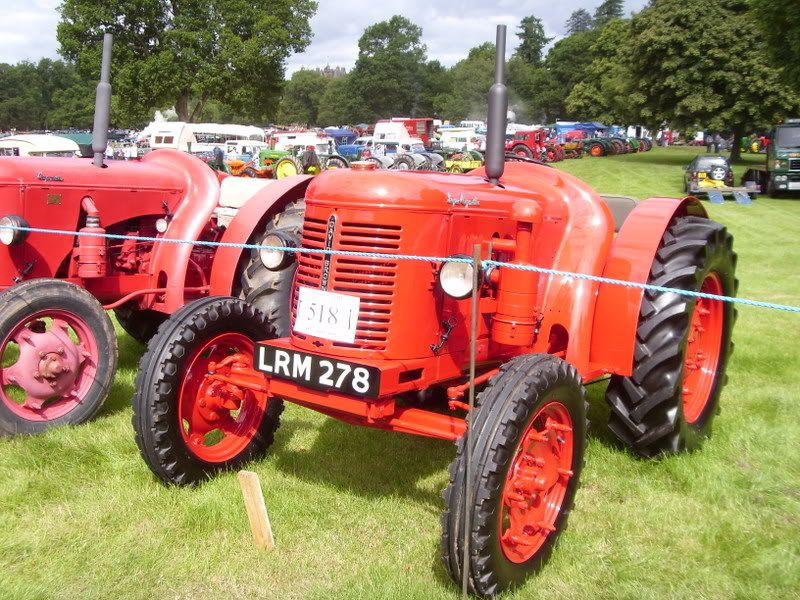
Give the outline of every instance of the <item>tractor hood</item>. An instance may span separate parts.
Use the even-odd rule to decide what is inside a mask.
[[[476,216],[507,217],[514,203],[535,201],[544,207],[552,203],[559,204],[563,201],[563,190],[566,185],[578,185],[593,194],[590,188],[572,177],[549,167],[509,162],[502,187],[491,184],[484,177],[483,168],[468,175],[398,171],[366,171],[336,170],[326,171],[316,177],[305,194],[308,202],[333,208],[341,206],[364,206],[377,211],[393,208],[409,212],[447,214],[462,214],[466,212]]]
[[[94,167],[92,159],[75,158],[11,157],[0,159],[0,186],[43,185],[54,187],[70,187],[79,186],[87,189],[106,188],[118,188],[144,190],[162,189],[167,190],[183,190],[186,186],[186,178],[176,166],[171,165],[168,156],[172,152],[155,151],[145,156],[142,161],[107,161],[107,166],[103,168]]]

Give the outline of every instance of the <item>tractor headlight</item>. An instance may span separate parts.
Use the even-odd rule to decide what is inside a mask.
[[[157,232],[162,234],[166,232],[168,228],[169,222],[166,218],[160,218],[156,221],[155,225]]]
[[[781,170],[788,169],[788,160],[774,160],[773,167],[773,168]]]
[[[9,228],[28,227],[28,223],[21,217],[17,215],[7,215],[0,218],[0,243],[8,246],[22,243],[28,237],[28,232]]]
[[[267,269],[275,271],[284,269],[293,259],[295,253],[287,251],[270,248],[262,248],[258,251],[262,263]],[[260,244],[264,246],[281,247],[295,247],[295,244],[287,237],[277,233],[267,235]]]
[[[439,282],[441,287],[445,293],[454,298],[461,299],[468,297],[472,292],[473,288],[474,266],[472,263],[459,262],[445,262],[441,268],[439,274]],[[457,255],[450,258],[470,258],[463,255]]]

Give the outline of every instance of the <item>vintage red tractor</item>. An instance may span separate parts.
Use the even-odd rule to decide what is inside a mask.
[[[562,145],[557,142],[547,138],[547,131],[540,129],[521,131],[516,132],[511,140],[505,142],[505,150],[520,157],[539,160],[543,162],[556,162],[565,159],[565,153]]]
[[[116,334],[105,309],[114,309],[121,326],[138,340],[146,341],[166,317],[188,302],[209,295],[230,294],[245,298],[272,315],[281,331],[288,334],[290,274],[262,269],[257,252],[169,242],[175,240],[257,243],[276,230],[298,235],[302,222],[302,200],[310,177],[295,177],[280,181],[246,180],[217,174],[198,159],[175,150],[158,150],[147,154],[141,162],[101,161],[105,142],[101,137],[93,159],[0,158],[0,227],[0,254],[0,435],[39,432],[52,425],[81,423],[96,414],[109,392],[114,377],[117,358]],[[57,229],[84,235],[55,235],[24,228]],[[139,241],[128,236],[151,237],[153,241]],[[112,234],[115,238],[96,237],[92,234]]]
[[[163,324],[141,361],[134,399],[135,438],[146,464],[166,483],[191,484],[262,455],[273,441],[285,400],[354,424],[459,442],[444,499],[442,547],[446,571],[460,584],[465,567],[471,592],[491,595],[520,582],[543,564],[563,528],[577,490],[586,441],[585,384],[609,378],[610,430],[635,452],[645,457],[697,448],[709,431],[718,407],[730,350],[734,311],[730,303],[523,270],[531,266],[731,296],[737,291],[731,236],[693,199],[654,198],[642,203],[602,196],[574,177],[544,165],[504,162],[505,90],[502,79],[505,31],[499,30],[497,80],[490,94],[487,165],[467,175],[382,171],[333,171],[320,174],[307,188],[302,236],[280,231],[260,256],[263,267],[294,278],[291,332],[240,298],[206,297],[180,309]],[[477,296],[475,383],[483,387],[472,412],[465,418],[470,359],[471,295]],[[478,244],[484,258],[509,264],[475,273],[472,262],[462,260]],[[402,259],[407,256],[451,257],[453,261]],[[299,255],[280,249],[302,247]]]

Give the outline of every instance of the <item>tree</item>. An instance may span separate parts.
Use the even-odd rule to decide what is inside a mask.
[[[300,70],[295,72],[285,86],[283,96],[281,100],[278,116],[278,122],[285,124],[300,124],[308,126],[318,124],[318,117],[320,102],[330,80],[318,71],[306,70]]]
[[[592,62],[588,64],[566,98],[566,106],[570,115],[580,120],[597,120],[608,123],[637,124],[642,120],[640,109],[645,100],[635,88],[630,74],[632,52],[637,46],[632,36],[630,20],[613,19],[604,26],[592,45],[588,54],[592,57]]]
[[[495,45],[489,41],[469,50],[468,57],[455,64],[451,71],[452,87],[450,92],[436,97],[435,108],[437,113],[448,116],[451,120],[456,121],[468,119],[485,119],[487,114],[487,97],[488,91],[494,79]]]
[[[353,86],[360,105],[366,110],[361,117],[368,121],[400,114],[414,116],[423,91],[422,81],[427,49],[421,40],[422,29],[405,17],[394,15],[391,19],[374,24],[366,28],[358,42],[359,54],[352,75],[352,81],[357,81],[359,86]]]
[[[326,89],[320,100],[317,122],[324,126],[330,125],[339,126],[349,124],[354,125],[371,120],[365,116],[369,110],[362,102],[355,82],[352,73],[332,79],[328,84]]]
[[[535,100],[541,108],[545,115],[544,121],[552,121],[558,118],[567,119],[574,117],[566,106],[565,101],[576,84],[586,79],[588,67],[592,63],[594,56],[592,48],[597,36],[591,32],[579,32],[561,39],[551,47],[544,62],[547,73],[547,77],[542,81],[535,95]]]
[[[678,128],[705,128],[720,132],[732,132],[736,141],[749,130],[767,126],[799,109],[797,91],[785,82],[782,72],[771,65],[758,30],[754,25],[747,0],[660,0],[633,17],[631,24],[635,51],[631,52],[627,75],[643,98],[642,113],[645,120],[668,122]],[[739,144],[733,144],[732,159],[738,159]]]
[[[515,52],[524,62],[533,65],[537,65],[541,64],[544,47],[554,38],[545,36],[543,22],[538,18],[532,15],[523,18],[518,28],[517,36],[520,38],[520,43]]]
[[[148,121],[153,110],[174,105],[181,120],[192,120],[202,113],[205,103],[214,98],[255,119],[263,119],[275,112],[282,87],[285,61],[291,52],[301,52],[311,39],[309,20],[318,5],[312,0],[104,0],[64,0],[60,6],[61,19],[57,31],[61,54],[75,63],[85,77],[96,79],[99,69],[102,34],[107,31],[115,35],[114,60],[112,67],[113,85],[119,99],[119,120],[130,124]]]
[[[623,17],[624,13],[624,0],[604,0],[595,10],[593,21],[594,21],[594,28],[601,28],[614,19]]]
[[[581,8],[572,12],[565,26],[568,35],[590,31],[593,27],[593,19],[590,13],[585,9]]]
[[[800,4],[796,2],[787,2],[783,0],[751,0],[750,4],[756,21],[767,44],[770,55],[778,66],[783,67],[786,78],[796,89],[800,91]]]

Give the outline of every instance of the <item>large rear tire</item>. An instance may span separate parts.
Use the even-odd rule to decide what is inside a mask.
[[[127,303],[113,311],[120,326],[124,329],[126,333],[140,343],[145,344],[154,336],[160,325],[168,317],[163,313],[147,309],[142,310],[134,308]]]
[[[469,441],[472,451],[472,497],[465,497],[466,464],[464,439],[459,440],[457,457],[450,467],[450,480],[444,494],[446,508],[442,518],[442,549],[445,568],[455,582],[461,585],[464,559],[465,505],[471,514],[468,582],[471,592],[482,595],[494,595],[521,582],[544,564],[566,522],[574,498],[583,461],[586,433],[585,389],[576,370],[562,359],[550,355],[532,354],[517,357],[505,364],[480,395],[472,419]]]
[[[698,299],[671,292],[644,291],[636,337],[633,373],[630,377],[613,376],[605,396],[611,407],[609,429],[625,444],[641,455],[648,457],[698,448],[711,431],[712,422],[719,409],[719,396],[727,380],[726,367],[732,349],[731,334],[736,315],[733,303],[707,299]],[[648,284],[718,295],[735,296],[737,287],[735,276],[736,256],[732,249],[732,237],[721,224],[705,218],[689,216],[676,219],[664,235],[652,265]]]
[[[222,362],[234,355],[241,355],[253,361],[255,342],[275,337],[275,331],[265,316],[242,300],[232,298],[210,297],[198,300],[181,308],[162,325],[141,360],[135,384],[133,424],[136,442],[143,458],[153,472],[166,483],[184,485],[197,483],[221,470],[234,469],[263,454],[273,442],[283,405],[281,401],[267,398],[265,394],[210,380],[208,376],[211,370],[228,377],[236,366]]]
[[[259,250],[253,249],[250,254],[250,258],[241,273],[240,280],[241,290],[240,297],[263,313],[276,330],[278,336],[282,337],[289,334],[290,326],[290,299],[291,287],[297,263],[295,255],[290,256],[288,264],[280,270],[274,271],[266,268],[261,260]],[[280,234],[293,241],[296,247],[300,245],[305,203],[301,199],[288,205],[268,221],[263,232],[257,239],[258,244],[269,234]]]

